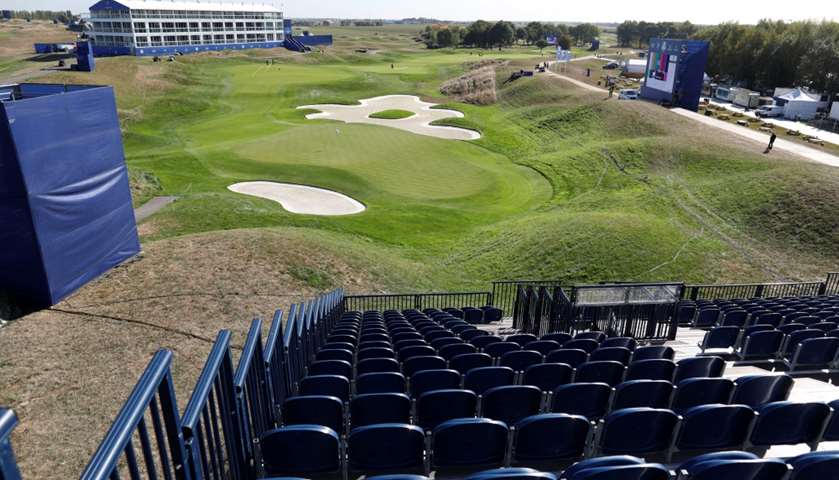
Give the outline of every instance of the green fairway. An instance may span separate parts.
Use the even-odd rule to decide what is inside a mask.
[[[413,112],[396,109],[392,109],[374,113],[368,116],[371,118],[378,119],[385,119],[394,120],[408,118],[413,116],[416,114]]]
[[[839,237],[824,204],[810,208],[812,198],[839,205],[836,171],[831,168],[775,157],[771,161],[747,146],[716,141],[713,133],[648,103],[605,101],[603,97],[544,75],[504,84],[510,73],[542,61],[538,49],[518,48],[495,52],[462,49],[424,50],[406,28],[335,28],[337,47],[303,56],[283,51],[253,51],[241,54],[186,56],[171,64],[152,64],[146,59],[104,59],[92,77],[67,74],[60,80],[114,83],[124,124],[127,157],[138,202],[156,195],[178,195],[181,200],[150,219],[144,229],[144,242],[192,233],[243,228],[294,229],[296,235],[329,249],[370,262],[370,271],[388,271],[381,280],[392,289],[483,288],[491,279],[518,277],[562,278],[569,281],[660,280],[714,281],[812,277],[834,267]],[[306,119],[300,104],[356,104],[361,99],[393,94],[417,95],[466,115],[444,123],[480,131],[482,138],[469,142],[443,140],[378,126]],[[229,184],[259,180],[305,184],[339,191],[366,204],[365,213],[344,217],[319,217],[289,214],[278,203],[229,193]],[[442,81],[461,75],[471,63],[491,59],[508,62],[498,68],[498,103],[481,107],[452,101],[438,93]],[[401,118],[411,112],[381,112],[381,118]]]

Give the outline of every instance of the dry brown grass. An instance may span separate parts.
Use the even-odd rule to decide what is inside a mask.
[[[251,318],[257,315],[269,320],[274,310],[316,295],[318,291],[291,273],[303,268],[315,271],[355,291],[375,291],[379,287],[340,258],[304,242],[294,235],[268,230],[243,230],[197,235],[150,243],[140,259],[115,270],[108,277],[89,285],[54,308],[26,316],[0,329],[0,404],[14,408],[22,421],[13,438],[24,478],[41,479],[64,479],[77,477],[105,433],[152,354],[161,347],[174,350],[174,376],[180,405],[183,409],[218,329],[231,329],[237,356]]]
[[[488,105],[493,104],[497,101],[496,80],[496,67],[504,64],[492,60],[480,62],[472,66],[469,72],[457,78],[449,80],[443,83],[440,89],[441,93],[458,101],[478,105]]]
[[[59,43],[75,41],[77,33],[66,30],[64,25],[55,25],[51,22],[43,21],[33,21],[29,23],[19,19],[15,19],[8,22],[0,22],[0,57],[11,57],[30,56],[35,55],[33,43]]]

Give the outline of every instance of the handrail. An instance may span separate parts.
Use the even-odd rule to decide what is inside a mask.
[[[262,320],[256,317],[252,322],[248,334],[247,339],[240,357],[234,377],[234,385],[237,389],[245,387],[244,386],[247,375],[250,371],[250,368],[253,363],[252,360],[257,349],[257,337],[261,334]]]
[[[225,354],[228,353],[231,335],[230,330],[221,330],[218,334],[215,342],[197,382],[192,394],[188,402],[181,420],[181,424],[185,434],[193,434],[196,426],[201,419],[201,414],[206,403],[213,386],[213,382],[225,358]]]
[[[13,411],[8,409],[0,408],[0,479],[5,480],[20,480],[20,474],[11,444],[11,435],[18,423],[17,417]]]
[[[269,331],[265,346],[264,357],[266,363],[270,363],[276,351],[279,340],[284,337],[282,324],[283,314],[282,310],[277,309],[275,312]],[[292,309],[295,307],[292,304]]]

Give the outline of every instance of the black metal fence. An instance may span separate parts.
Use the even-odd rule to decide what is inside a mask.
[[[827,278],[825,284],[825,295],[839,295],[839,272],[832,272],[827,274]]]
[[[826,283],[822,282],[783,282],[777,283],[732,284],[724,285],[687,285],[684,298],[694,300],[709,299],[761,298],[799,296],[812,296],[825,294]],[[839,278],[836,278],[837,287],[839,287]],[[831,280],[829,274],[827,282]]]
[[[492,282],[492,301],[494,306],[503,310],[507,314],[513,311],[516,304],[518,291],[519,287],[532,287],[536,288],[543,287],[547,288],[551,290],[555,287],[561,286],[561,281],[557,280],[506,280],[502,281],[496,281]]]
[[[355,295],[344,297],[344,310],[355,310],[359,311],[376,310],[382,311],[387,310],[421,309],[428,308],[447,308],[480,307],[492,304],[492,292],[456,292],[454,293],[433,293],[399,294]]]

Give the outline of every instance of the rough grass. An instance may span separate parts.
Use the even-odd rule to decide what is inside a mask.
[[[415,113],[409,111],[397,109],[393,109],[387,110],[370,114],[368,118],[381,119],[394,120],[403,119],[411,117],[415,115]]]

